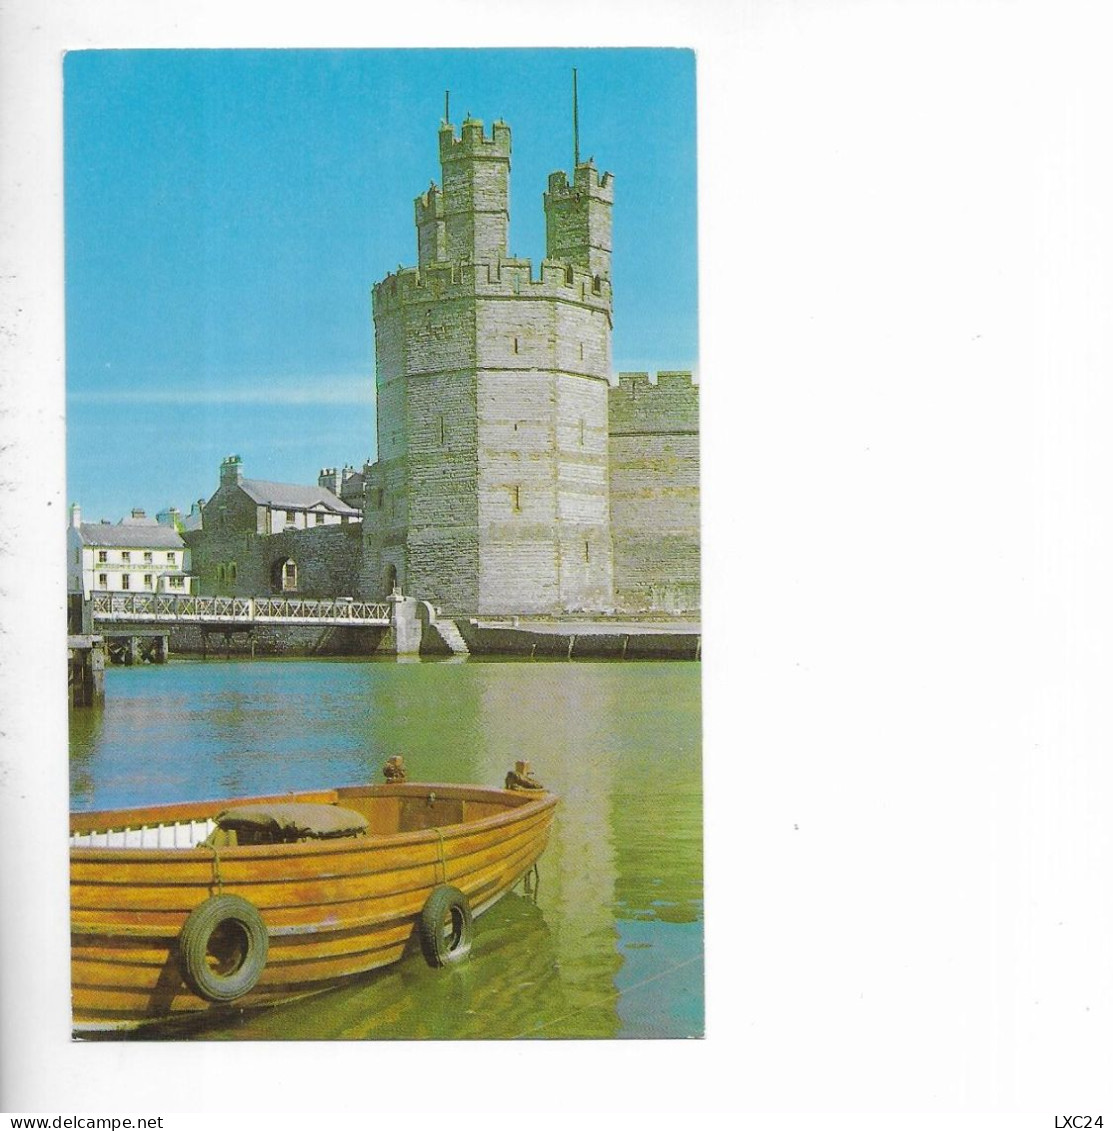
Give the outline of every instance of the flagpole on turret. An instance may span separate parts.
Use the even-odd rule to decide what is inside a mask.
[[[573,134],[574,152],[573,175],[579,163],[578,111],[577,73],[577,69],[573,68],[572,72],[573,82],[573,97],[572,101],[573,119]]]

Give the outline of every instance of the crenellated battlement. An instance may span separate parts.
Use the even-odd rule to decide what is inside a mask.
[[[691,371],[658,371],[653,373],[642,371],[638,372],[622,372],[617,375],[615,387],[628,389],[634,391],[641,387],[687,388],[694,387],[698,390],[698,381]]]
[[[463,158],[493,158],[509,160],[511,152],[511,131],[507,123],[500,119],[493,122],[490,137],[486,136],[482,120],[469,117],[462,122],[460,136],[456,135],[454,125],[442,121],[438,137],[441,163],[445,163]]]
[[[429,188],[415,199],[415,221],[419,226],[432,220],[442,220],[444,216],[444,201],[443,194],[435,182],[431,182]]]
[[[626,434],[689,433],[698,431],[699,411],[699,385],[691,371],[661,371],[655,374],[644,372],[621,372],[609,391],[609,428],[612,436]]]
[[[546,222],[546,255],[551,259],[564,260],[588,269],[593,275],[609,278],[611,272],[612,216],[614,196],[613,176],[609,173],[599,174],[591,160],[575,165],[571,184],[564,170],[551,173],[548,180],[548,190],[542,195]]]
[[[576,166],[571,185],[565,171],[557,171],[549,174],[547,198],[557,200],[587,196],[600,201],[613,204],[614,198],[614,178],[610,172],[599,173],[591,161]]]
[[[501,259],[495,262],[453,264],[449,262],[429,262],[423,267],[405,267],[388,275],[373,287],[373,308],[376,313],[384,313],[410,303],[482,297],[516,297],[528,299],[561,299],[609,312],[612,299],[610,279],[597,277],[581,267],[561,261],[542,260],[539,277],[535,277],[532,260],[526,259]]]

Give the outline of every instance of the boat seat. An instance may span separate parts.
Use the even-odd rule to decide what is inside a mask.
[[[299,802],[276,802],[239,806],[225,810],[215,817],[216,828],[205,843],[212,847],[285,843],[308,840],[363,836],[367,833],[368,821],[361,813],[331,804]]]

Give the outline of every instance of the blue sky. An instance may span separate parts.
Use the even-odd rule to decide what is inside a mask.
[[[71,51],[64,62],[68,489],[88,520],[116,520],[136,505],[150,512],[211,496],[223,456],[239,452],[249,477],[314,483],[320,467],[374,458],[374,361],[369,288],[389,271],[417,260],[412,199],[440,176],[436,137],[448,88],[454,124],[470,112],[487,123],[502,116],[513,129],[510,252],[540,261],[544,252],[543,194],[549,172],[572,166],[571,68],[578,68],[581,155],[615,174],[615,370],[694,368],[697,362],[695,61],[688,50],[582,50],[326,51]]]

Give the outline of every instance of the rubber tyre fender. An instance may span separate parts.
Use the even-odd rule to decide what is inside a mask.
[[[250,902],[236,895],[221,894],[210,898],[193,909],[182,928],[178,941],[180,965],[185,981],[197,995],[213,1003],[230,1003],[248,993],[257,983],[266,965],[269,945],[267,931],[259,912]],[[226,972],[215,969],[209,964],[208,953],[213,936],[222,927],[233,935],[241,953],[232,969]]]
[[[466,897],[459,889],[450,885],[440,885],[433,890],[422,910],[419,926],[422,946],[426,959],[431,966],[440,967],[460,961],[466,957],[471,949],[474,933],[473,916]]]

